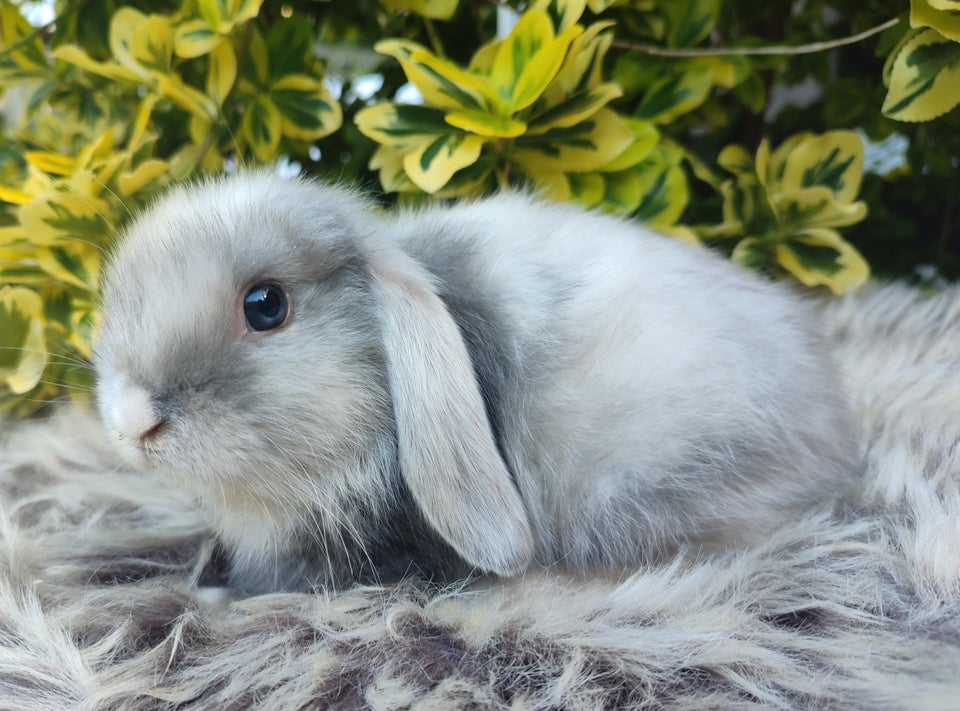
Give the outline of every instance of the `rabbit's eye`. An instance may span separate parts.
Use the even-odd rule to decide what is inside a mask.
[[[254,331],[265,331],[275,329],[284,323],[288,314],[288,302],[286,294],[279,285],[268,283],[254,285],[249,291],[244,298],[243,308],[247,324]]]

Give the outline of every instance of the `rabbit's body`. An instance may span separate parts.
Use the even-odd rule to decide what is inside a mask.
[[[107,273],[103,331],[96,352],[103,418],[136,458],[166,470],[198,494],[232,553],[237,584],[256,590],[402,575],[411,566],[444,579],[475,568],[500,574],[518,573],[531,563],[566,565],[578,571],[618,568],[663,558],[683,544],[709,548],[749,543],[800,511],[843,494],[859,467],[837,374],[817,338],[815,319],[801,300],[702,249],[650,234],[633,224],[515,195],[380,217],[347,191],[255,174],[178,190],[134,225]],[[251,284],[281,284],[291,313],[281,326],[257,333],[244,324],[243,299]]]

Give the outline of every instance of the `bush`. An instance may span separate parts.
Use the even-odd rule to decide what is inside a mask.
[[[101,261],[126,220],[168,183],[206,172],[280,159],[311,174],[383,190],[384,204],[476,195],[503,187],[531,185],[549,197],[634,217],[680,239],[709,242],[748,267],[840,294],[868,278],[868,260],[880,274],[908,274],[927,263],[936,275],[956,275],[960,141],[960,6],[957,0],[912,0],[908,14],[902,0],[752,3],[745,0],[534,0],[523,5],[461,0],[186,0],[182,2],[59,1],[52,21],[31,24],[25,16],[43,11],[43,3],[0,3],[0,76],[5,122],[0,148],[0,408],[27,413],[67,389],[81,395],[89,388],[89,358]],[[783,101],[799,87],[805,91],[800,105]],[[514,18],[516,24],[497,33],[497,23]],[[886,165],[873,157],[887,147]]]

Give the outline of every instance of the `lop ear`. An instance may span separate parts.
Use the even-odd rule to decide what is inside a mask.
[[[420,264],[398,250],[387,255],[379,253],[372,264],[374,286],[382,303],[382,326],[398,439],[400,466],[408,488],[430,524],[465,561],[483,570],[507,577],[526,568],[532,556],[532,534],[526,511],[505,464],[497,449],[468,353],[458,327],[435,290],[431,276]]]

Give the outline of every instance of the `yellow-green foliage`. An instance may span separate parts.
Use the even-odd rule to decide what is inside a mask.
[[[514,28],[497,39],[491,3],[442,0],[332,0],[322,3],[265,0],[169,0],[158,3],[60,0],[55,30],[30,26],[16,3],[0,0],[0,88],[5,100],[6,122],[0,147],[0,408],[27,412],[59,394],[64,384],[81,395],[90,384],[88,367],[101,264],[124,221],[167,184],[228,165],[275,161],[283,155],[303,160],[322,138],[328,174],[363,179],[363,166],[350,172],[342,155],[367,157],[384,191],[410,201],[472,196],[502,187],[533,186],[546,196],[636,218],[678,238],[726,245],[737,262],[810,286],[825,286],[839,294],[867,279],[867,263],[838,230],[863,219],[867,206],[857,200],[863,165],[863,144],[855,132],[795,133],[771,152],[767,140],[703,155],[686,142],[699,129],[729,128],[718,98],[734,96],[752,115],[762,116],[766,102],[765,72],[787,67],[786,60],[752,60],[737,54],[697,53],[717,31],[725,0],[534,0],[523,5]],[[960,1],[911,0],[908,30],[891,47],[882,80],[890,87],[882,110],[898,121],[927,121],[960,103]],[[371,100],[348,100],[327,88],[371,71],[393,78]],[[689,218],[695,176],[700,193],[713,188],[719,209],[712,224]],[[405,105],[392,97],[400,76],[418,89],[423,101]],[[465,26],[476,40],[467,48],[444,45],[444,37],[463,36]],[[693,51],[665,57],[648,49]]]

